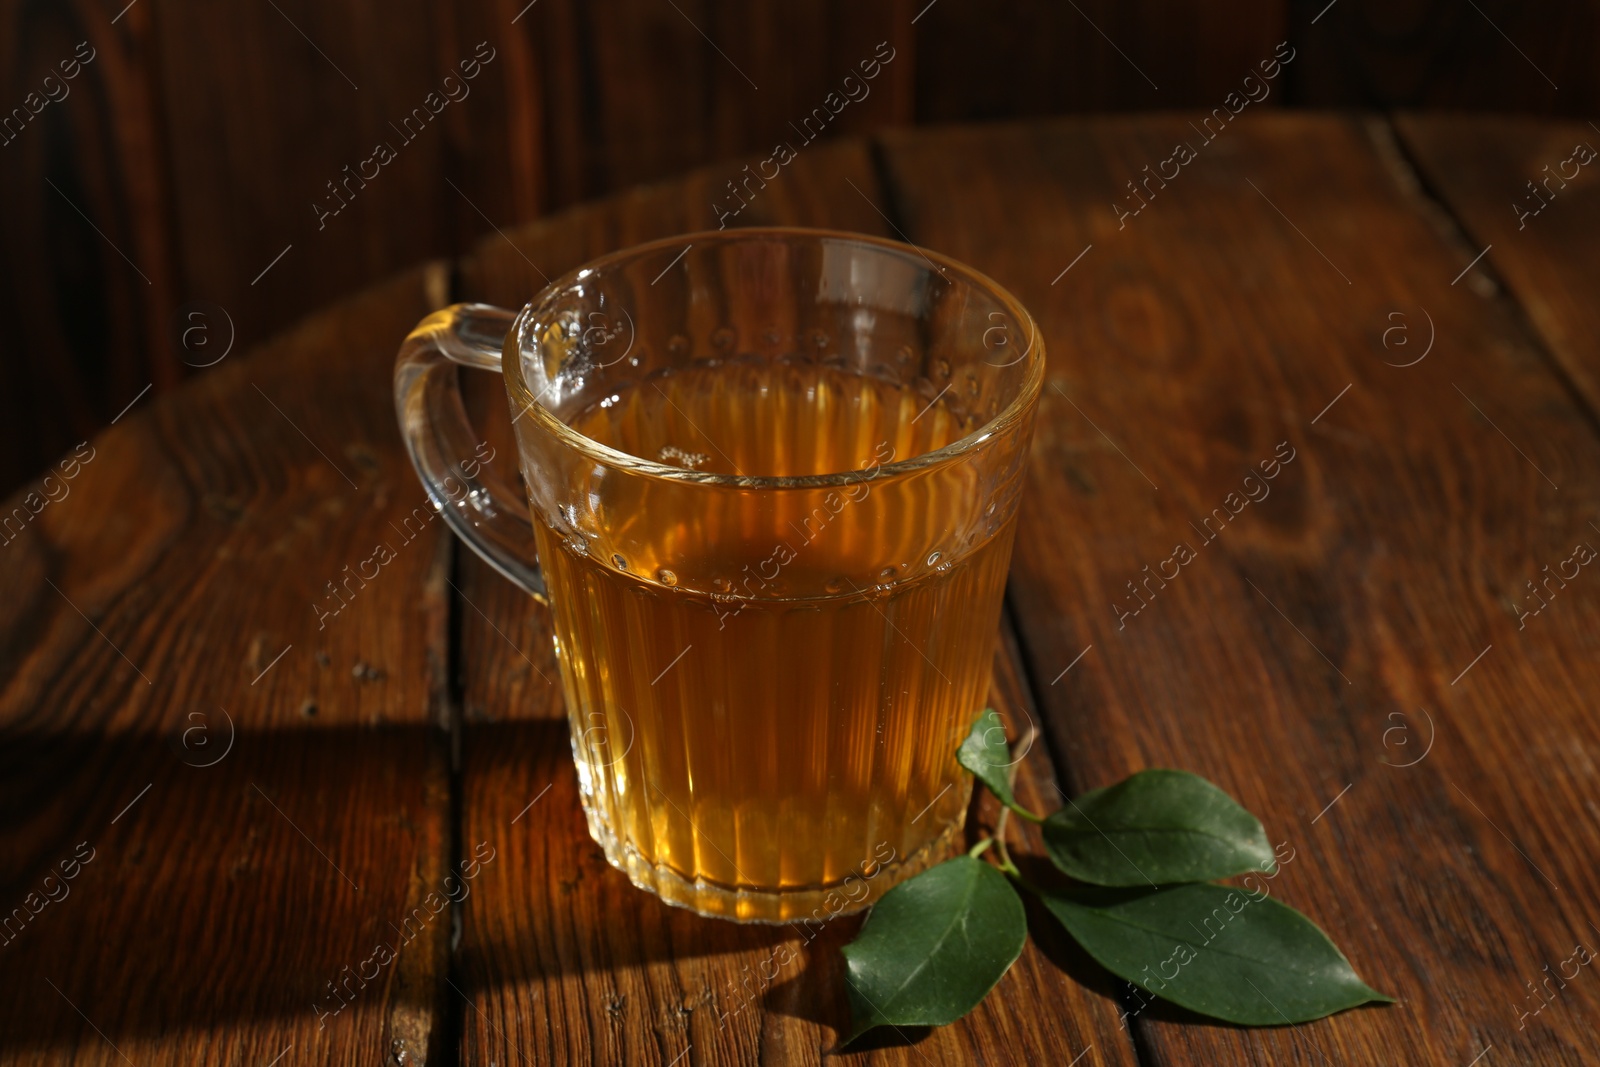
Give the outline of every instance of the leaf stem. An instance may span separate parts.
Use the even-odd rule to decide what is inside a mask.
[[[993,845],[996,843],[994,837],[985,837],[969,850],[968,855],[973,858],[978,858]]]
[[[1020,881],[1020,873],[1011,859],[1004,839],[1010,816],[1014,810],[1018,815],[1036,822],[1043,820],[1014,801],[1009,804],[1003,804],[996,820],[992,838],[980,843],[981,847],[972,854],[976,856],[991,843],[997,846],[996,851],[999,858],[999,868],[1008,875]],[[1018,767],[1015,763],[1006,770],[1006,782],[1008,786],[1013,786]],[[1035,729],[1030,722],[1028,741],[1030,745]]]
[[[1013,803],[1004,806],[996,827],[996,837],[1003,836],[1006,814],[1012,811],[1034,823],[1042,823],[1044,818],[1032,812],[1021,804],[1015,802],[1014,789],[1013,792]],[[1027,735],[1023,738],[1022,745],[1024,753],[1031,751],[1032,744],[1037,734],[1037,727],[1030,721]],[[1019,759],[1008,768],[1006,774],[1007,785],[1014,787],[1016,775],[1021,761]]]
[[[1013,809],[1009,806],[1003,807],[995,822],[994,835],[997,846],[996,851],[1000,861],[999,866],[1002,871],[1014,877],[1021,877],[1011,858],[1005,842],[1005,836],[1009,821],[1009,817]],[[1024,810],[1018,814],[1026,814]],[[1012,773],[1017,769],[1013,766]]]
[[[996,851],[1000,860],[999,868],[1009,876],[1021,880],[1021,874],[1012,861],[1003,839],[996,838],[997,847]]]

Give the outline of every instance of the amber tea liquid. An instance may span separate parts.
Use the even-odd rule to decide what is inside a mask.
[[[564,534],[535,516],[539,554],[549,588],[581,787],[592,834],[634,881],[673,902],[747,921],[821,920],[865,906],[900,879],[945,856],[959,829],[970,789],[953,754],[985,700],[1014,519],[976,535],[940,529],[982,486],[954,475],[889,483],[876,470],[939,449],[977,429],[983,418],[961,411],[957,389],[934,401],[893,383],[820,366],[760,362],[682,369],[637,381],[567,420],[581,434],[632,456],[709,473],[793,477],[861,471],[850,485],[754,491],[719,486],[716,508],[687,507],[685,493],[640,491],[608,502],[608,541]]]

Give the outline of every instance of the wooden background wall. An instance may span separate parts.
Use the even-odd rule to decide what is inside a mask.
[[[169,389],[232,345],[240,350],[314,308],[422,258],[461,252],[478,236],[608,191],[798,139],[795,127],[886,41],[894,56],[828,126],[829,136],[896,125],[1109,110],[1211,108],[1284,39],[1298,51],[1265,106],[1489,109],[1589,116],[1600,98],[1600,0],[1530,5],[1511,0],[1252,0],[1226,6],[1194,0],[1051,0],[1002,5],[960,0],[365,0],[0,0],[0,119],[24,110],[0,136],[0,493],[7,492],[114,417],[146,389]],[[315,203],[338,207],[327,186],[372,158],[379,141],[395,150],[337,214],[320,218]],[[409,140],[396,127],[409,112],[462,90]],[[489,57],[469,82],[444,82],[476,54]],[[93,58],[64,82],[60,64],[92,49]]]

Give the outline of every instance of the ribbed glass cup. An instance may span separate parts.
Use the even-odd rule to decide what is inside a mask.
[[[954,753],[985,701],[1033,414],[1042,377],[1043,345],[1027,312],[997,284],[950,260],[891,242],[818,231],[751,230],[689,236],[617,253],[556,281],[517,317],[505,340],[502,360],[562,675],[582,798],[591,835],[635,884],[701,913],[751,922],[822,921],[866,906],[898,881],[947,856],[961,829],[971,787]]]

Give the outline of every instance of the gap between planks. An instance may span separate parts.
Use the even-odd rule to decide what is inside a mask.
[[[1003,650],[1021,684],[1018,698],[1026,705],[1023,709],[1036,724],[1038,732],[1036,747],[1041,747],[1056,788],[1068,797],[1082,791],[1069,765],[1057,751],[1054,731],[1044,722],[1044,689],[1022,625],[1021,616],[1012,599],[1008,584],[1002,607],[1001,636]],[[1162,1067],[1142,1036],[1143,1021],[1135,1018],[1132,1026],[1124,1027],[1135,1063],[1140,1067]],[[1116,1006],[1119,1012],[1126,1010],[1127,1005],[1121,1001]]]
[[[1480,247],[1466,219],[1452,208],[1446,195],[1429,177],[1415,149],[1395,121],[1393,112],[1371,118],[1364,124],[1375,151],[1403,195],[1416,203],[1421,214],[1439,229],[1447,243],[1464,250],[1469,256]],[[1471,267],[1489,277],[1496,291],[1486,299],[1503,308],[1519,333],[1551,373],[1591,431],[1600,441],[1600,413],[1575,381],[1509,283],[1480,252]]]

